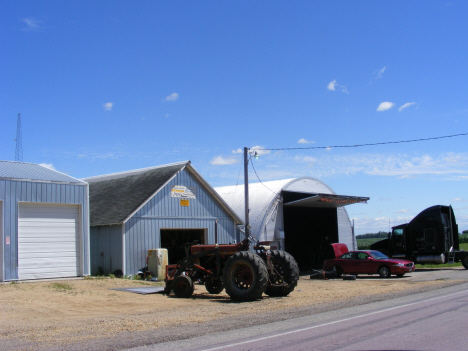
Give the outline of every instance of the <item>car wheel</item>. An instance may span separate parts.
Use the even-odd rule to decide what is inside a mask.
[[[385,278],[389,278],[391,276],[391,272],[389,267],[387,266],[381,266],[379,269],[378,274],[379,272],[380,277]]]
[[[339,277],[343,274],[343,271],[341,267],[339,266],[335,266],[333,267],[336,272],[338,278]]]

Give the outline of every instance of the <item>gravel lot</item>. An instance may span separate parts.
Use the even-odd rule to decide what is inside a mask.
[[[245,303],[232,303],[226,294],[209,295],[202,285],[197,285],[193,297],[189,299],[180,299],[159,294],[142,295],[111,289],[150,286],[155,283],[110,278],[55,280],[0,285],[0,350],[114,350],[202,335],[213,332],[282,320],[414,293],[468,281],[468,271],[462,268],[434,270],[419,271],[402,278],[381,279],[376,276],[360,277],[356,281],[334,280],[310,280],[308,276],[302,276],[295,291],[285,298],[270,298],[266,296],[260,301]]]

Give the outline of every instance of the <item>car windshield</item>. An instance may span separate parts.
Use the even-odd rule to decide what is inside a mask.
[[[368,253],[373,257],[373,258],[378,260],[381,259],[386,259],[389,257],[385,255],[378,251],[372,251]]]

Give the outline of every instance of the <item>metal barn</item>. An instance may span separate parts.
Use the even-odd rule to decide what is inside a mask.
[[[88,183],[37,164],[6,161],[0,161],[0,239],[0,281],[6,281],[83,276],[89,274],[89,240]]]
[[[175,263],[187,255],[189,246],[194,243],[206,244],[223,243],[234,243],[240,239],[236,236],[237,226],[243,222],[193,167],[189,161],[172,164],[88,178],[84,179],[89,183],[91,235],[91,272],[105,274],[121,271],[122,275],[133,275],[146,266],[147,251],[151,249],[168,248],[169,263]]]
[[[352,225],[344,206],[356,203],[366,202],[369,198],[343,195],[337,195],[328,185],[317,179],[309,177],[299,178],[249,184],[249,213],[252,236],[261,241],[270,241],[272,245],[289,252],[295,257],[301,269],[319,268],[329,254],[330,243],[344,242],[350,249],[356,248]],[[214,188],[232,209],[242,218],[245,216],[244,201],[244,185],[240,186],[230,186]]]

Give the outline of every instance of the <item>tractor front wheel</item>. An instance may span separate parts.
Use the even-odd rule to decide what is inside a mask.
[[[221,278],[215,279],[210,277],[205,279],[205,287],[208,293],[213,294],[218,294],[222,292],[224,288],[224,286],[223,282]]]
[[[268,273],[266,265],[259,255],[245,251],[241,251],[231,256],[226,262],[223,274],[223,279],[226,292],[233,301],[251,301],[259,299],[265,291],[268,280]]]
[[[282,296],[286,296],[293,291],[297,284],[299,277],[299,269],[292,255],[284,251],[276,250],[271,250],[271,259],[273,267],[273,273],[270,279],[271,284],[267,286],[265,293],[270,296],[277,297]]]
[[[180,275],[173,280],[172,285],[172,290],[173,290],[176,297],[181,298],[188,298],[192,296],[194,289],[194,285],[192,279],[188,276],[184,275]]]

